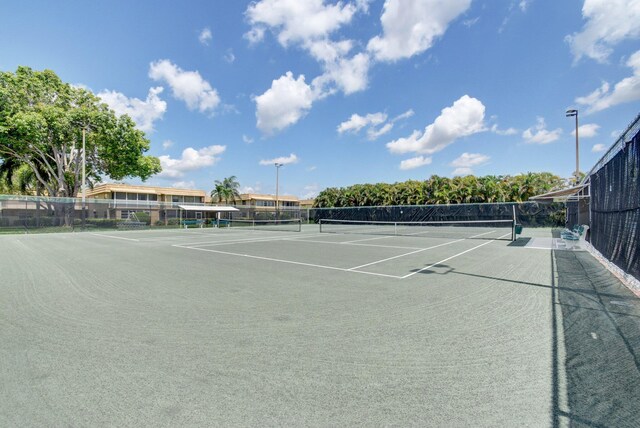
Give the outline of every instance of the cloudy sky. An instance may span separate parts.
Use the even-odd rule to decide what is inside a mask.
[[[280,192],[310,198],[325,187],[426,178],[431,175],[500,174],[549,171],[568,178],[575,169],[575,122],[564,115],[567,108],[579,109],[581,170],[588,170],[640,111],[640,0],[307,0],[99,1],[2,1],[3,24],[0,28],[0,70],[13,71],[20,65],[54,70],[64,81],[89,88],[120,114],[128,113],[151,140],[151,154],[159,157],[165,171],[147,182],[154,185],[199,188],[210,192],[216,179],[236,175],[244,191],[275,193],[276,161],[285,165],[280,170]]]

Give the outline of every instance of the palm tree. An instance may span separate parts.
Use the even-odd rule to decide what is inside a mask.
[[[232,176],[225,178],[221,181],[217,179],[214,184],[215,186],[210,195],[211,195],[212,200],[216,200],[220,202],[224,200],[228,205],[232,200],[235,205],[235,201],[240,198],[239,188],[240,184],[237,180],[236,176]]]
[[[222,184],[219,180],[216,180],[214,189],[212,190],[210,194],[213,203],[213,201],[215,201],[220,202],[224,200],[225,192],[225,190]]]

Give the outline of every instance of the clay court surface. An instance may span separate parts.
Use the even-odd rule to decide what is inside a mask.
[[[251,231],[240,228],[95,232],[0,236],[0,426],[616,426],[638,426],[640,411],[640,301],[586,251],[564,251],[550,229],[526,230],[516,243],[504,238],[500,230],[475,238],[319,233],[316,225],[304,225],[302,232]]]

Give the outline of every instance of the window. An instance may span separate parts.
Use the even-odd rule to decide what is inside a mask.
[[[157,201],[157,195],[153,194],[149,194],[148,196],[148,200],[151,201]]]
[[[116,192],[115,195],[115,199],[124,200],[126,200],[126,193],[122,192]]]

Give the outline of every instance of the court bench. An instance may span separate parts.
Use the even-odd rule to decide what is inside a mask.
[[[586,234],[590,226],[584,225],[575,225],[571,230],[566,229],[561,232],[561,238],[565,241],[567,248],[571,248],[585,241]]]
[[[200,219],[196,219],[192,220],[182,220],[181,225],[186,229],[192,226],[198,227],[202,228],[204,225],[204,221]]]

